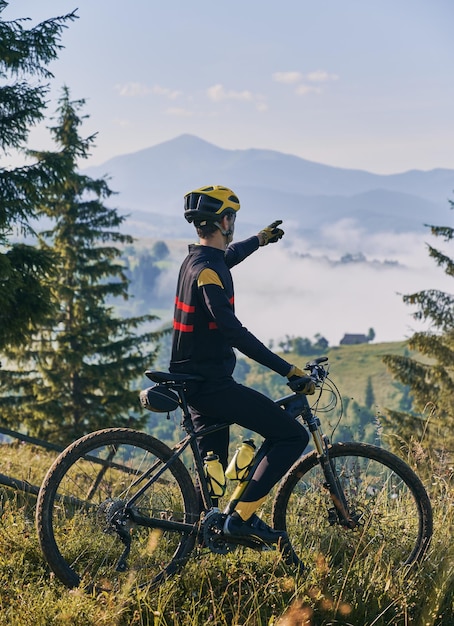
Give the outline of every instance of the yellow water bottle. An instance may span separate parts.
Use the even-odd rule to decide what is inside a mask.
[[[224,495],[226,487],[226,481],[223,467],[219,460],[219,456],[212,451],[209,451],[207,455],[204,459],[204,467],[205,475],[207,478],[210,494],[212,496],[217,497],[221,497]]]
[[[249,439],[242,442],[241,446],[237,448],[237,449],[229,464],[225,473],[225,476],[231,480],[236,480],[240,481],[245,478],[253,460],[256,447],[253,440]]]

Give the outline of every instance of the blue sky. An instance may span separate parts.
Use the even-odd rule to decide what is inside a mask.
[[[74,99],[86,98],[85,111],[90,117],[82,130],[99,133],[89,164],[97,164],[119,154],[131,153],[189,132],[226,149],[265,148],[293,154],[325,164],[389,174],[413,169],[454,168],[454,37],[454,2],[448,0],[232,0],[224,2],[209,0],[129,0],[12,0],[2,18],[32,17],[30,24],[77,9],[79,17],[62,35],[65,48],[51,68],[55,76],[48,112],[53,113],[61,86],[66,83]],[[46,147],[47,133],[43,130],[33,133],[31,147],[39,149]]]
[[[446,0],[214,0],[12,0],[2,19],[32,17],[30,24],[77,9],[79,17],[63,34],[64,49],[51,68],[55,76],[50,96],[49,115],[54,113],[62,85],[68,86],[74,99],[86,98],[84,134],[99,133],[91,159],[83,165],[103,163],[113,156],[138,151],[189,132],[221,147],[231,149],[263,148],[281,151],[326,164],[381,173],[395,173],[413,169],[454,168],[454,1]],[[286,328],[286,333],[310,337],[319,332],[336,344],[345,332],[365,332],[374,327],[378,341],[396,341],[412,333],[415,327],[411,309],[402,302],[401,294],[429,288],[452,289],[447,277],[428,256],[423,235],[381,233],[366,239],[360,225],[336,225],[323,234],[327,250],[312,250],[310,240],[296,243],[314,257],[300,261],[304,283],[295,286],[295,262],[281,245],[267,249],[236,276],[239,318],[265,342],[272,329]],[[360,265],[350,268],[326,266],[325,256],[340,254],[348,240],[349,251],[362,250],[372,259],[399,259],[399,267],[378,268]],[[52,146],[45,127],[31,134],[30,147],[39,150]],[[269,291],[269,277],[276,273],[276,307],[263,307],[263,294]],[[282,267],[292,263],[293,272],[282,275]],[[175,276],[166,287],[173,290]],[[1,155],[0,167],[9,160]],[[291,224],[286,241],[291,241]]]

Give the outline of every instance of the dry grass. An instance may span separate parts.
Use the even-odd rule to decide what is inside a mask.
[[[274,552],[260,554],[245,550],[222,556],[197,551],[182,572],[155,590],[136,589],[131,581],[120,593],[95,595],[65,589],[49,572],[41,554],[34,526],[35,498],[0,486],[1,523],[0,528],[0,626],[98,625],[119,626],[133,625],[148,626],[340,626],[453,626],[454,570],[454,501],[453,468],[439,464],[432,468],[430,488],[435,517],[435,532],[433,542],[423,563],[404,574],[384,571],[377,552],[353,563],[340,560],[333,563],[329,554],[315,554],[310,544],[306,547],[311,568],[305,575],[298,576],[283,564]],[[2,466],[19,473],[21,467],[28,481],[39,482],[50,463],[50,456],[26,445],[2,447]],[[315,519],[313,533],[318,532]]]

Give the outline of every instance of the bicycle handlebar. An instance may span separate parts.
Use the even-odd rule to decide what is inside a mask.
[[[310,376],[316,384],[323,382],[327,376],[328,372],[322,364],[328,361],[328,357],[318,357],[312,361],[308,362],[304,368],[306,370],[310,372]]]
[[[316,386],[320,386],[328,375],[326,370],[322,364],[328,361],[328,357],[318,357],[312,361],[308,362],[304,368],[304,370],[309,371],[310,375],[297,378],[295,377],[287,383],[291,390],[297,393],[303,390],[310,381],[314,382]]]
[[[325,357],[319,357],[307,363],[304,369],[310,369],[319,365],[324,362],[326,362],[328,361],[328,357],[324,356]]]

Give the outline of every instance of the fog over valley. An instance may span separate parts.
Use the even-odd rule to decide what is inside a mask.
[[[428,255],[426,243],[434,238],[429,235],[381,233],[360,236],[360,230],[351,224],[340,223],[337,228],[329,228],[323,245],[314,246],[310,240],[294,237],[288,223],[286,235],[281,242],[260,249],[232,270],[235,283],[237,315],[248,329],[266,343],[273,339],[275,343],[287,335],[306,337],[312,340],[318,332],[327,339],[330,345],[338,345],[345,332],[366,334],[371,327],[375,332],[375,342],[399,341],[409,337],[414,331],[426,327],[412,317],[415,308],[403,303],[402,295],[433,288],[450,292],[452,280],[434,262]],[[169,245],[173,252],[169,269],[160,275],[158,288],[160,302],[165,303],[170,318],[179,265],[187,251],[186,241],[179,240]],[[189,228],[188,242],[195,240]]]
[[[403,340],[422,327],[412,316],[416,309],[403,303],[401,296],[430,288],[452,292],[452,279],[429,257],[427,243],[452,255],[440,238],[433,238],[426,224],[449,225],[454,217],[448,200],[454,198],[454,170],[411,171],[392,175],[376,175],[363,171],[334,168],[270,150],[225,150],[192,136],[185,135],[139,152],[114,158],[100,166],[85,170],[91,176],[110,175],[110,187],[118,192],[113,202],[126,217],[122,229],[137,238],[137,250],[149,248],[158,240],[166,241],[171,251],[156,285],[162,322],[170,320],[179,265],[186,254],[188,243],[195,241],[194,228],[183,219],[183,194],[205,184],[224,184],[233,189],[240,197],[241,207],[236,224],[235,240],[249,236],[276,219],[282,219],[285,236],[282,241],[259,250],[233,270],[236,289],[236,312],[244,325],[266,343],[291,335],[311,338],[319,332],[333,345],[337,345],[345,333],[367,334],[371,327],[375,332],[375,342]]]

